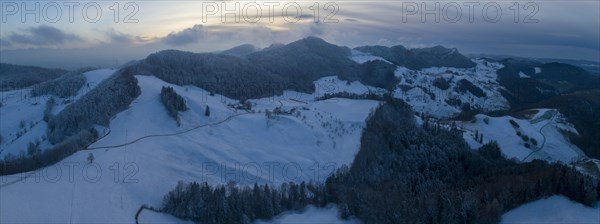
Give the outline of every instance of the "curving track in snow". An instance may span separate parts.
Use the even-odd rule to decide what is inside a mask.
[[[156,134],[143,136],[129,142],[121,144],[107,146],[89,147],[81,150],[109,149],[107,148],[117,148],[129,145],[137,142],[144,139],[156,137],[163,137],[174,136],[187,133],[197,129],[200,128],[208,126],[215,126],[226,122],[236,117],[244,115],[253,114],[251,113],[242,113],[238,114],[235,114],[230,116],[223,120],[216,122],[207,124],[199,125],[190,129],[179,132],[167,134]]]

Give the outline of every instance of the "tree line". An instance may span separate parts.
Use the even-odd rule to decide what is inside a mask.
[[[173,191],[169,192],[163,199],[163,203],[159,211],[171,214],[177,217],[199,223],[251,223],[256,220],[263,219],[269,219],[282,212],[290,210],[299,210],[310,204],[315,204],[321,206],[326,206],[325,190],[324,185],[303,182],[299,183],[289,182],[276,187],[268,185],[239,186],[232,182],[225,185],[210,186],[206,182],[202,183],[193,182],[189,183],[179,182]]]
[[[31,93],[32,96],[53,95],[58,97],[65,98],[76,95],[76,94],[86,82],[86,77],[82,74],[92,70],[95,68],[88,67],[65,73],[61,76],[55,79],[49,80],[36,85],[32,86]]]

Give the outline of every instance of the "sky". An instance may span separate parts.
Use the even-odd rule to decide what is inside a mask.
[[[167,49],[175,49],[196,52],[212,52],[226,49],[243,44],[252,44],[262,48],[274,43],[287,43],[309,36],[316,36],[334,44],[352,47],[367,45],[403,45],[409,48],[427,47],[437,45],[457,48],[461,53],[474,54],[512,55],[524,57],[576,59],[600,61],[600,0],[492,1],[417,1],[371,0],[319,1],[315,0],[287,1],[165,1],[156,0],[136,1],[12,1],[0,0],[0,62],[71,69],[84,66],[115,67],[132,60],[144,59],[148,54]]]

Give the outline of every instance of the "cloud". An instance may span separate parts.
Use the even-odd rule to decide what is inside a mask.
[[[320,22],[318,23],[310,23],[309,28],[309,36],[316,36],[323,35],[325,33],[325,29],[323,25],[322,26]]]
[[[129,43],[133,43],[135,38],[132,36],[127,34],[116,32],[112,31],[114,32],[109,32],[108,35],[112,43],[123,43],[127,44]]]
[[[0,39],[0,47],[10,47],[12,45],[11,42],[8,41],[4,39]]]
[[[22,33],[16,33],[14,32],[9,35],[8,38],[12,43],[19,44],[23,44],[39,46],[62,45],[72,42],[81,42],[83,39],[79,36],[74,34],[70,34],[65,32],[61,30],[50,26],[45,25],[41,25],[37,27],[32,27],[27,29]]]
[[[145,43],[153,41],[157,39],[156,37],[152,38],[148,38],[140,36],[136,36],[124,33],[119,32],[114,30],[111,30],[105,33],[108,36],[110,43],[117,44],[134,44]]]
[[[177,32],[173,32],[169,34],[164,38],[164,42],[169,45],[174,45],[178,46],[196,43],[202,39],[206,34],[206,31],[202,25],[198,24],[197,24],[193,26],[194,27],[184,29],[184,30]]]

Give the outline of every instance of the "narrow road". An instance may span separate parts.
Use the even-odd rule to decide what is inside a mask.
[[[163,137],[174,136],[187,133],[196,129],[208,126],[213,126],[221,124],[227,122],[236,117],[244,115],[253,114],[251,113],[241,113],[239,114],[235,114],[230,116],[223,120],[213,123],[199,125],[190,129],[179,132],[167,134],[156,134],[143,136],[129,142],[121,144],[116,145],[104,146],[92,147],[88,147],[81,150],[109,149],[107,148],[117,148],[129,145],[137,142],[144,139],[155,137]]]
[[[546,124],[545,124],[539,129],[539,133],[541,134],[543,138],[543,142],[542,143],[538,149],[531,152],[522,160],[525,161],[529,158],[529,157],[543,149],[544,146],[546,142],[546,137],[543,133],[542,131],[547,125],[551,124],[556,114],[556,112],[554,112],[551,117]]]

